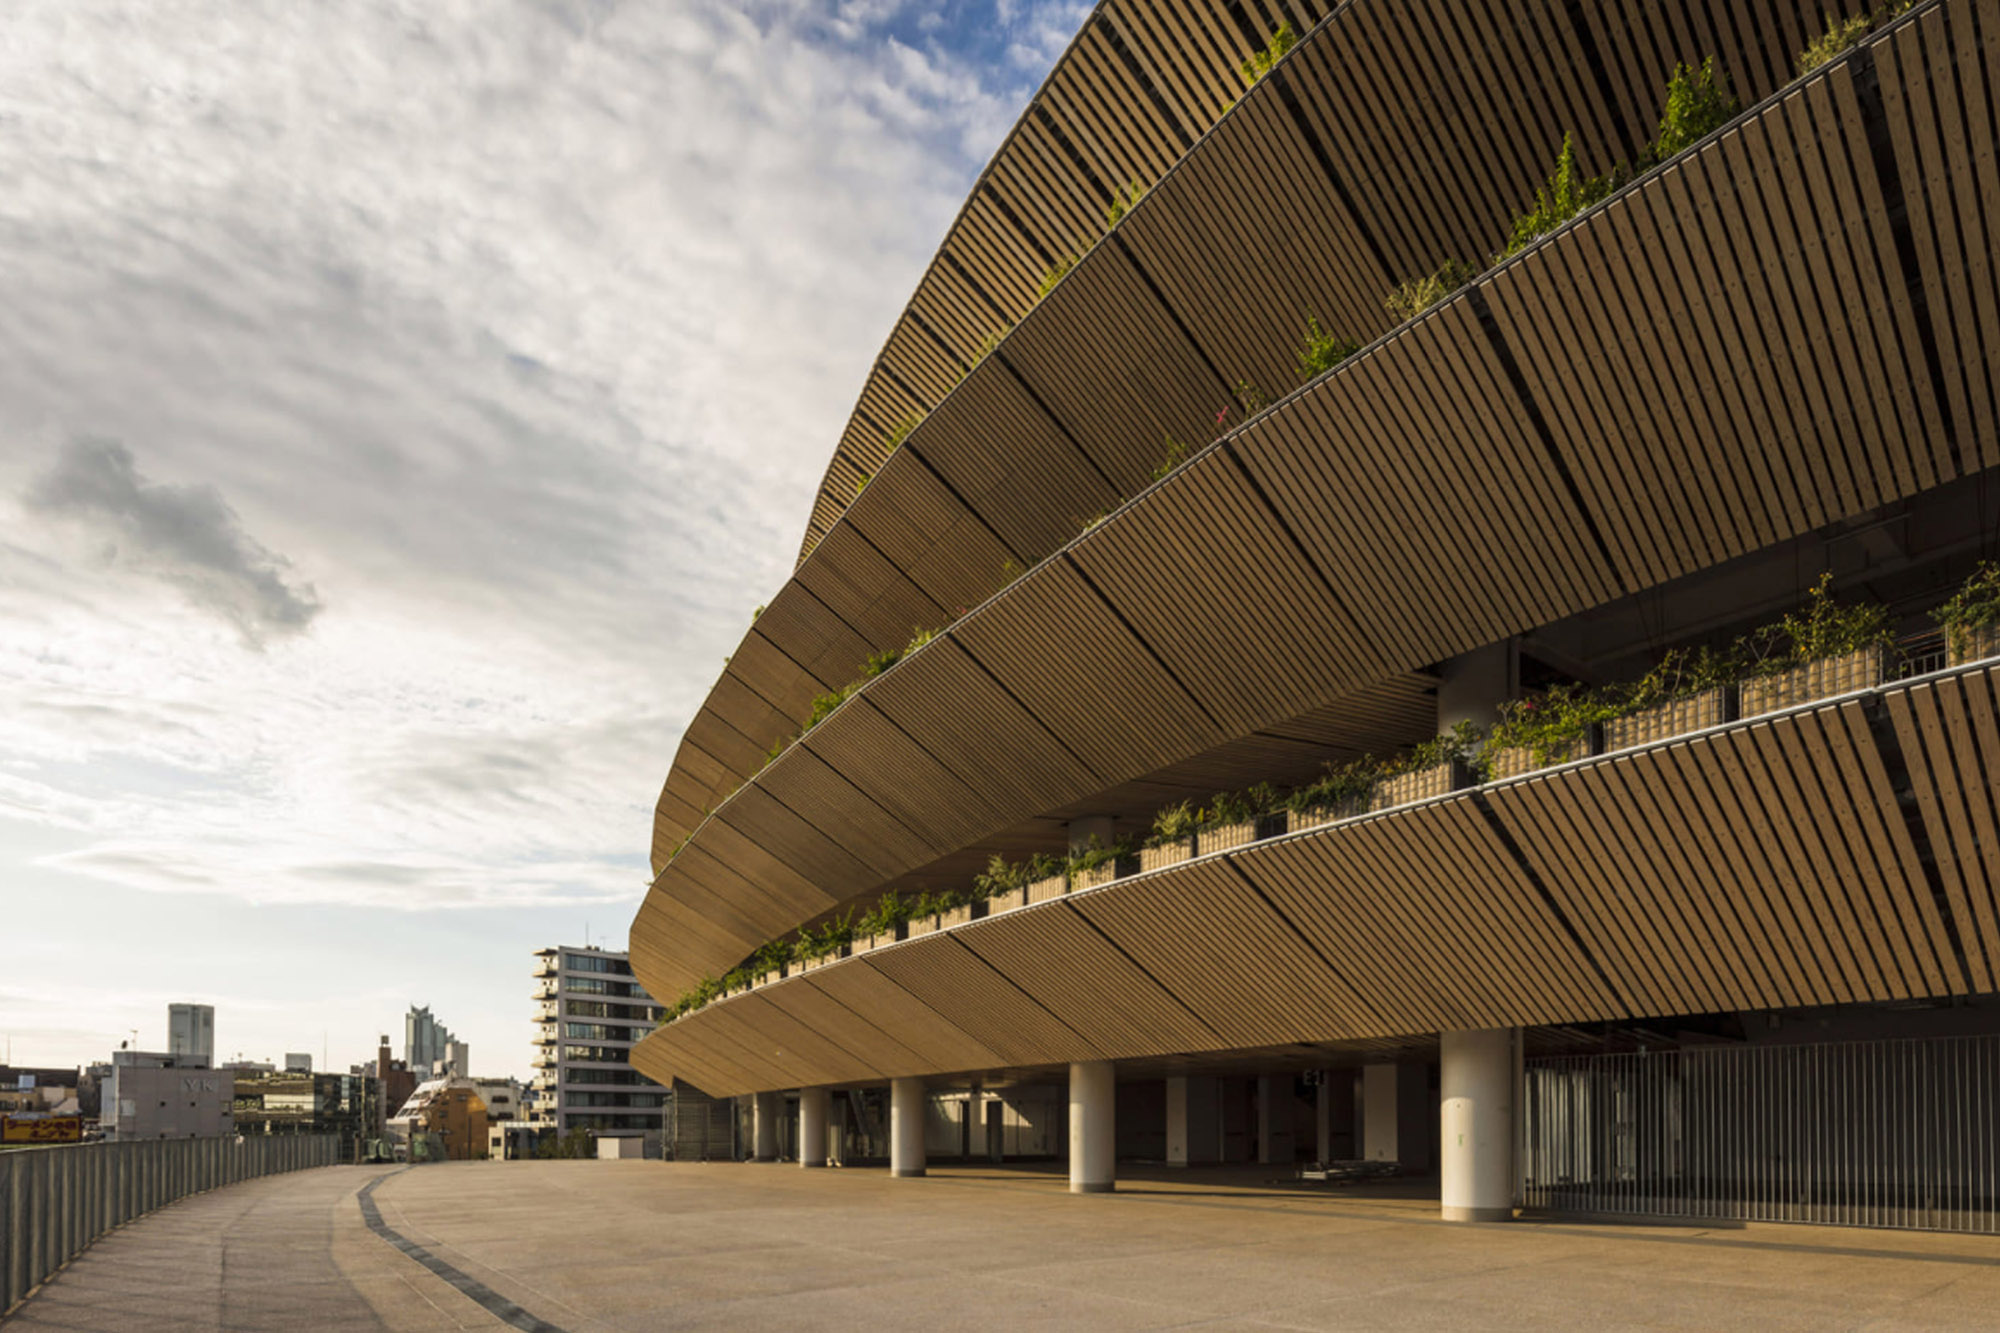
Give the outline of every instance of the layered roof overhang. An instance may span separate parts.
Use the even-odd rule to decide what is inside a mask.
[[[658,1032],[634,1051],[634,1065],[662,1083],[678,1077],[715,1096],[896,1077],[1355,1042],[1412,1033],[1965,996],[2000,991],[2000,871],[1987,853],[2000,825],[2000,798],[1982,775],[2000,762],[2000,673],[1986,667],[1747,723],[1189,862],[868,952],[714,1003]],[[1917,797],[1918,819],[1901,817],[1896,787],[1905,776]]]
[[[1605,6],[1578,23],[1551,5],[1537,33],[1590,35],[1510,68],[1489,47],[1468,48],[1449,104],[1387,102],[1395,118],[1337,117],[1309,94],[1394,67],[1364,36],[1389,8],[1356,0],[1317,29],[910,437],[772,603],[692,728],[662,800],[655,859],[698,826],[633,923],[634,966],[655,994],[670,994],[833,905],[1000,829],[1314,709],[1365,701],[1427,663],[1757,549],[1995,463],[1993,241],[1979,200],[1995,198],[1989,121],[1964,111],[1992,106],[1991,6],[1973,0],[1927,5],[1855,56],[1789,88],[1737,124],[1215,444],[1160,484],[1145,488],[1145,431],[1201,424],[1235,372],[1276,383],[1308,311],[1373,332],[1387,322],[1361,299],[1453,252],[1474,254],[1527,193],[1566,116],[1601,162],[1651,114],[1617,87],[1657,87],[1646,61],[1720,54],[1741,88],[1774,87],[1812,24],[1799,6],[1734,6],[1726,32],[1678,6]],[[874,682],[726,802],[700,813],[763,757],[758,735],[794,730],[810,694],[845,681],[863,656],[948,618],[961,597],[980,604],[935,642]],[[1137,491],[1135,498],[999,595],[982,602],[992,564],[1061,542],[1073,507]],[[1391,169],[1428,174],[1419,200],[1378,197]],[[1342,174],[1340,156],[1367,150],[1385,165],[1374,177]],[[1279,254],[1309,277],[1265,280]]]

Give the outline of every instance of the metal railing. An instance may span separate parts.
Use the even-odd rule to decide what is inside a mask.
[[[1525,1071],[1524,1204],[1552,1210],[2000,1233],[2000,1036],[1976,1036],[1688,1049],[1529,1061]]]
[[[0,1316],[5,1314],[99,1236],[124,1223],[180,1198],[246,1179],[341,1162],[343,1141],[335,1134],[130,1141],[0,1151]]]

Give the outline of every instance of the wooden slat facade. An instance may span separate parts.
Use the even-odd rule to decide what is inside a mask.
[[[825,563],[861,578],[852,642],[828,654],[768,630],[820,688],[764,696],[797,727],[814,693],[846,683],[869,652],[902,645],[913,627],[933,628],[998,587],[1002,564],[1044,556],[1086,519],[1145,486],[1171,438],[1194,447],[1213,439],[1218,408],[1241,418],[1232,390],[1245,379],[1275,397],[1297,382],[1296,354],[1307,320],[1364,341],[1390,328],[1382,293],[1446,259],[1487,255],[1546,174],[1566,130],[1587,170],[1633,155],[1648,136],[1669,68],[1713,53],[1748,101],[1776,90],[1820,16],[1803,0],[1596,4],[1357,0],[1340,6],[1232,7],[1107,0],[1097,10],[968,201],[870,380],[815,504],[798,576],[819,590]],[[776,735],[719,753],[691,735],[661,798],[654,866],[750,771]],[[1244,95],[1235,66],[1284,16],[1307,35],[1279,69]],[[1157,186],[1102,245],[1102,204],[1112,187],[1134,180]],[[1079,265],[1046,301],[1034,301],[1035,283],[1054,257],[1080,253]],[[943,394],[935,365],[940,337],[969,371]],[[974,365],[986,335],[1013,327],[998,353]],[[922,417],[914,436],[890,454],[889,433]],[[892,568],[867,571],[855,548],[876,550]]]
[[[1043,1066],[1079,1059],[1135,1060],[1394,1038],[1468,1028],[1610,1022],[1722,1012],[1959,997],[1995,992],[2000,926],[2000,789],[1983,777],[2000,763],[2000,669],[1980,667],[1751,721],[1220,854],[882,948],[714,1004],[659,1030],[634,1050],[634,1064],[658,1080],[676,1075],[717,1096],[807,1084]],[[1908,818],[1898,792],[1916,795]]]
[[[964,867],[1095,794],[1138,782],[1426,665],[2000,462],[2000,443],[1976,421],[1993,383],[1990,355],[2000,344],[1986,231],[1882,220],[1962,217],[1994,190],[1989,127],[1971,109],[1992,105],[1994,0],[1935,0],[1851,58],[1790,87],[1723,132],[1209,448],[871,685],[710,817],[689,849],[730,836],[730,851],[679,859],[662,876],[651,902],[714,900],[783,867],[783,896],[814,912],[937,867]],[[937,601],[843,522],[797,582],[848,626],[897,642]],[[656,858],[704,792],[761,763],[763,750],[710,705],[692,726],[663,803]],[[634,924],[640,974],[665,995],[740,958],[724,946],[741,935],[680,935],[648,926],[649,905]],[[1687,51],[1687,43],[1745,41],[1688,19],[1648,49]],[[1247,169],[1234,180],[1188,172],[1185,189],[1253,195],[1269,183]],[[1373,11],[1352,3],[1300,50],[1359,37],[1341,25]],[[1228,255],[1274,252],[1271,237],[1240,232]],[[1155,190],[1155,207],[1203,211],[1201,199]],[[804,601],[752,638],[804,621]],[[1898,92],[1917,77],[1940,95],[1923,102]],[[1637,33],[1666,10],[1634,10],[1625,32]],[[755,719],[747,696],[721,700],[739,719]],[[804,781],[792,769],[830,770],[839,780]],[[1054,297],[1037,328],[1060,329]]]

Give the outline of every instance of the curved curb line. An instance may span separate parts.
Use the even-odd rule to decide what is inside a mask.
[[[372,1232],[444,1280],[504,1322],[529,1333],[566,1333],[562,1328],[536,1317],[483,1284],[399,1233],[385,1223],[371,1195],[379,1183],[412,1168],[406,1166],[397,1171],[386,1173],[373,1179],[357,1193],[363,1219]]]

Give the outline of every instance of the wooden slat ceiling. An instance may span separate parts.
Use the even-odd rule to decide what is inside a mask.
[[[1991,267],[1971,254],[1984,230],[1915,227],[1866,200],[1924,195],[1930,216],[1963,215],[1962,194],[1995,197],[1988,127],[1965,109],[1991,107],[1994,51],[1971,40],[1975,8],[1992,24],[1993,0],[1959,0],[1922,9],[1870,46],[1872,80],[1849,61],[1830,67],[1231,435],[982,607],[823,723],[713,819],[810,888],[793,896],[798,922],[917,867],[904,850],[843,848],[826,830],[860,815],[769,796],[790,768],[823,764],[929,848],[967,845],[1430,663],[2000,462],[2000,440],[1959,424],[1952,402],[1991,404],[1990,347],[2000,346]],[[740,957],[654,927],[645,908],[633,928],[635,965],[655,993],[669,994]],[[662,875],[655,898],[704,889],[710,861],[679,861]],[[1921,131],[1907,86],[1925,82]]]
[[[2000,672],[1987,667],[1774,717],[1212,857],[867,953],[708,1007],[653,1034],[634,1051],[634,1064],[658,1080],[677,1075],[718,1096],[807,1084],[1051,1065],[1085,1057],[1145,1061],[1395,1038],[1466,1028],[1661,1019],[1694,1014],[1987,995],[2000,985],[2000,788],[1984,779],[2000,762]],[[716,1068],[718,1050],[763,1071],[761,1078]],[[1898,798],[1905,786],[1916,794],[1909,816]]]
[[[1309,315],[1343,335],[1366,340],[1390,328],[1383,292],[1447,258],[1484,256],[1548,171],[1565,129],[1575,132],[1580,162],[1593,169],[1638,152],[1672,63],[1715,54],[1748,100],[1777,88],[1820,18],[1808,0],[1662,5],[1357,0],[1341,6],[1202,138],[1242,87],[1234,65],[1284,18],[1304,33],[1328,6],[1215,6],[1116,0],[1100,6],[969,200],[879,365],[828,473],[798,571],[728,666],[766,707],[714,700],[688,734],[659,802],[654,867],[806,716],[812,696],[852,680],[866,656],[949,620],[995,590],[1005,561],[1032,562],[1067,539],[1081,522],[1143,488],[1172,438],[1191,447],[1211,440],[1240,380],[1277,396],[1297,381],[1296,353]],[[1046,301],[1032,301],[1043,268],[1099,237],[1105,191],[1134,179],[1158,186]],[[963,376],[935,371],[940,339],[966,365],[1003,322],[1018,325],[1000,350]],[[887,455],[888,432],[926,412],[905,447]]]

